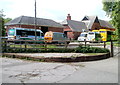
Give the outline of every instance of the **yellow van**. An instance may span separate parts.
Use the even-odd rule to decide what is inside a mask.
[[[107,29],[100,29],[98,30],[94,30],[91,32],[99,32],[101,34],[102,40],[103,41],[107,41],[111,40],[113,35],[113,31],[111,31]]]
[[[68,40],[67,36],[63,33],[58,32],[54,32],[50,31],[45,33],[44,38],[45,42],[53,43],[51,42],[57,43],[61,43],[62,39],[64,42],[64,40]],[[58,42],[59,41],[61,42]]]

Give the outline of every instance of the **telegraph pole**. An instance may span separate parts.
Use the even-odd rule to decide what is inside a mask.
[[[35,1],[35,15],[34,22],[35,34],[35,40],[37,40],[37,35],[36,30],[37,30],[36,26],[37,24],[36,13],[36,0]]]

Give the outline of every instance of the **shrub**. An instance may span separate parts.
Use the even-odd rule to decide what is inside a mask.
[[[104,48],[91,47],[87,46],[87,47],[80,46],[76,48],[75,51],[77,53],[105,53],[109,52],[109,50]]]

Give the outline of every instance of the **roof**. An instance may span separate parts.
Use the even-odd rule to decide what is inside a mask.
[[[26,16],[21,16],[19,17],[18,17],[5,24],[6,26],[9,25],[19,25],[17,24],[24,25],[34,25],[34,19],[36,18],[32,17]],[[57,27],[64,28],[62,25],[50,19],[37,18],[37,25],[40,26],[44,26],[53,27]]]
[[[100,20],[99,18],[99,22],[102,27],[113,28],[113,27],[108,21]]]
[[[77,32],[82,32],[83,30],[83,29],[87,31],[87,28],[84,22],[77,21],[73,20],[65,20],[60,24],[67,25],[71,28],[72,31]]]
[[[94,22],[96,22],[100,23],[100,26],[103,27],[109,28],[113,28],[113,26],[107,21],[99,19],[98,18],[97,16],[86,16],[82,19],[82,23],[83,21],[86,25],[88,29],[91,29]]]
[[[91,29],[93,24],[94,23],[97,18],[98,20],[97,16],[86,16],[82,19],[82,23],[83,21],[86,25],[88,29]]]

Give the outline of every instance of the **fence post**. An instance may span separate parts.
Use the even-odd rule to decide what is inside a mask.
[[[86,40],[87,39],[84,39],[85,45],[86,48],[86,42],[87,44]]]
[[[104,48],[106,48],[106,42],[104,40]]]
[[[46,51],[47,49],[47,42],[45,40],[45,47],[44,45]]]
[[[20,52],[22,52],[22,41],[20,41]]]
[[[110,49],[111,47],[111,58],[112,56],[113,58],[114,54],[113,50],[114,52],[113,47],[113,41],[111,39]]]
[[[4,42],[4,46],[2,47],[6,50],[4,50],[6,53],[7,49],[7,40],[3,40]]]
[[[67,49],[67,41],[65,41],[65,49]]]
[[[25,52],[27,48],[27,41],[25,41]]]

